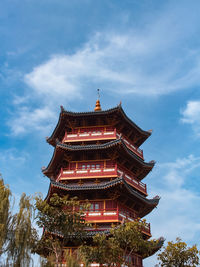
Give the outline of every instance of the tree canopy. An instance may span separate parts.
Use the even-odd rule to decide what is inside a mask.
[[[20,199],[19,207],[19,211],[15,214],[12,217],[9,231],[8,246],[7,252],[8,258],[7,262],[12,264],[12,266],[21,267],[31,266],[31,253],[33,252],[38,240],[37,230],[33,226],[33,218],[34,220],[33,208],[34,208],[31,202],[31,197],[27,196],[24,192]]]
[[[8,186],[4,184],[3,178],[2,178],[0,174],[0,257],[3,252],[4,254],[5,248],[6,250],[5,246],[8,240],[8,236],[10,221],[11,217],[10,208],[10,202],[11,192]]]
[[[35,206],[38,212],[37,213],[36,219],[38,226],[44,229],[43,235],[41,239],[38,243],[37,250],[38,253],[43,254],[55,261],[57,265],[62,260],[63,254],[63,249],[67,242],[73,239],[73,242],[79,242],[84,236],[85,221],[84,212],[88,207],[88,203],[83,204],[75,198],[69,198],[68,195],[62,197],[54,193],[49,200],[43,200],[41,196],[36,196],[36,202]]]
[[[193,247],[188,247],[186,243],[181,240],[180,238],[176,238],[176,242],[168,242],[168,244],[160,254],[158,254],[158,259],[160,262],[160,266],[165,267],[192,267],[199,266],[199,252],[196,245],[191,246]]]
[[[137,253],[145,257],[151,254],[158,246],[158,241],[152,240],[145,240],[142,230],[146,225],[145,219],[142,221],[126,222],[123,224],[113,227],[108,235],[104,234],[99,234],[93,237],[93,245],[83,245],[79,248],[86,262],[89,263],[96,262],[102,264],[107,264],[110,266],[114,266],[117,264],[124,264],[128,266],[132,263],[131,255]]]
[[[32,260],[32,253],[37,253],[47,258],[41,260],[41,266],[45,267],[59,266],[60,262],[65,258],[68,267],[79,267],[81,262],[88,264],[95,262],[101,264],[106,264],[109,266],[114,266],[118,264],[129,266],[133,265],[131,255],[140,255],[144,258],[152,254],[162,246],[159,240],[146,240],[143,231],[146,226],[145,220],[141,221],[125,222],[119,225],[114,225],[109,231],[88,238],[85,226],[92,226],[85,223],[85,211],[89,209],[90,203],[82,203],[76,198],[69,198],[69,196],[61,196],[54,194],[47,200],[43,200],[40,195],[34,198],[27,196],[24,192],[20,199],[18,212],[13,213],[11,209],[12,198],[9,186],[4,184],[2,177],[0,177],[0,262],[1,266],[9,266],[20,267],[31,266]],[[175,242],[169,242],[162,252],[158,254],[159,266],[166,267],[192,267],[199,266],[199,252],[196,245],[190,247],[178,237]],[[69,254],[69,250],[64,252],[64,248],[67,243],[80,247],[73,254]],[[38,238],[37,231],[33,225],[35,219],[39,227],[44,229],[42,237]],[[36,200],[34,205],[33,200]],[[37,211],[35,216],[34,211]]]

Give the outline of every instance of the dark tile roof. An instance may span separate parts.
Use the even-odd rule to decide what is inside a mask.
[[[125,113],[120,104],[119,106],[110,109],[98,111],[80,112],[73,112],[65,110],[61,105],[61,110],[58,122],[51,136],[47,138],[47,142],[51,143],[51,145],[53,141],[56,137],[57,130],[59,129],[65,116],[78,117],[83,116],[87,117],[88,116],[93,116],[106,115],[116,113],[120,113],[122,117],[129,125],[137,130],[143,137],[139,143],[138,142],[138,146],[142,144],[151,134],[151,131],[145,131],[143,130],[130,119]]]
[[[157,240],[155,240],[155,246],[151,252],[151,253],[146,254],[148,255],[143,256],[143,259],[147,258],[147,257],[151,256],[155,253],[160,249],[161,249],[164,243],[165,239],[162,237],[161,237]]]
[[[150,131],[145,131],[143,130],[137,125],[127,116],[122,107],[121,104],[113,108],[105,110],[97,111],[79,112],[73,112],[65,110],[62,106],[61,108],[61,112],[64,114],[76,117],[81,115],[82,116],[95,116],[111,114],[116,112],[120,112],[124,119],[141,133],[150,137],[151,133]]]
[[[155,165],[155,161],[146,162],[142,159],[136,154],[128,148],[122,138],[120,138],[102,144],[98,144],[78,145],[69,145],[61,143],[58,140],[57,143],[57,147],[59,147],[69,151],[73,151],[98,150],[106,149],[118,145],[122,145],[122,146],[127,153],[139,162],[143,164],[146,167],[151,167],[151,168]]]
[[[108,181],[97,184],[92,183],[88,184],[78,185],[69,185],[60,183],[53,180],[50,181],[50,187],[52,186],[58,188],[68,191],[96,190],[103,190],[117,185],[122,183],[130,194],[136,197],[146,204],[154,207],[158,205],[160,199],[157,195],[156,197],[152,199],[148,199],[141,194],[137,191],[132,188],[125,180],[123,177],[118,177],[118,178],[111,180],[113,181]],[[47,196],[48,198],[49,193],[49,191]]]

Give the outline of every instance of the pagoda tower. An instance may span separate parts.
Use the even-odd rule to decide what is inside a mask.
[[[61,105],[61,110],[58,122],[51,136],[46,141],[55,148],[50,164],[42,171],[50,180],[49,190],[46,199],[50,198],[53,193],[63,194],[67,194],[71,197],[77,196],[82,201],[88,199],[91,205],[85,216],[86,222],[90,222],[92,227],[88,229],[88,233],[92,236],[98,233],[108,232],[112,225],[134,220],[142,218],[151,212],[159,204],[159,197],[157,196],[152,199],[147,198],[147,187],[142,181],[154,167],[155,161],[144,162],[143,151],[139,148],[151,134],[151,131],[144,131],[128,118],[121,106],[121,104],[114,108],[106,110],[101,109],[100,101],[97,100],[94,111],[88,112],[74,112],[66,111]],[[131,257],[132,266],[142,267],[142,256],[134,254]],[[144,238],[151,238],[150,224],[147,223],[143,230]]]

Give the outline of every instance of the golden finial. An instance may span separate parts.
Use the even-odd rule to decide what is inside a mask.
[[[96,100],[96,105],[94,111],[101,111],[101,110],[100,99],[99,101],[100,97],[100,92],[99,94],[100,89],[97,89],[98,97],[97,102]]]

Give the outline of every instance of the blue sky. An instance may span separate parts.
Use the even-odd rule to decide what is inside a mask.
[[[68,110],[77,111],[93,110],[97,96],[96,89],[101,87],[101,103],[103,109],[114,107],[122,100],[122,106],[129,117],[145,130],[153,129],[153,134],[142,147],[146,161],[155,160],[157,165],[144,181],[148,186],[149,197],[161,195],[160,205],[147,218],[151,223],[153,237],[163,236],[168,240],[174,240],[178,235],[189,244],[198,243],[200,232],[200,215],[199,211],[200,199],[199,175],[200,171],[200,42],[200,1],[189,1],[123,0],[103,0],[99,1],[85,0],[66,1],[62,0],[1,0],[0,9],[0,110],[1,123],[0,140],[0,171],[17,199],[24,192],[31,194],[39,191],[46,195],[48,188],[48,179],[43,177],[40,167],[47,166],[54,149],[45,142],[45,136],[50,136],[57,122],[61,104]],[[153,257],[145,261],[145,267],[154,266],[157,258]]]

